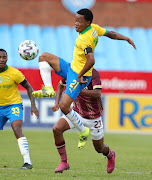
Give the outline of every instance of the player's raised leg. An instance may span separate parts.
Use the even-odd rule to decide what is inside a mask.
[[[56,56],[52,54],[45,52],[43,53],[39,56],[39,66],[40,72],[44,85],[41,90],[35,91],[32,93],[33,96],[38,98],[49,97],[53,97],[55,94],[55,92],[52,86],[51,70],[51,66],[56,72],[60,71],[60,67],[59,58]]]
[[[69,164],[67,160],[67,155],[65,145],[65,141],[63,136],[63,132],[69,129],[70,129],[70,127],[67,121],[62,117],[61,117],[57,123],[56,122],[53,128],[53,129],[55,144],[61,159],[61,163],[59,165],[55,170],[55,173],[61,173],[65,170],[69,169],[70,168]]]
[[[72,98],[65,93],[64,93],[63,97],[60,103],[60,105],[59,105],[61,110],[65,115],[72,123],[80,132],[80,139],[78,144],[78,148],[81,149],[86,145],[87,139],[89,135],[90,130],[89,129],[89,128],[84,126],[81,120],[81,116],[79,116],[77,112],[70,108],[71,103],[72,105],[73,100]]]
[[[29,151],[28,142],[26,138],[26,136],[25,138],[22,132],[22,121],[20,120],[16,120],[12,122],[11,125],[15,135],[17,139],[19,148],[24,160],[24,164],[23,165],[20,169],[33,169],[33,168],[30,158]]]

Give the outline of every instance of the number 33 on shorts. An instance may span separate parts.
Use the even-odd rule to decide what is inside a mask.
[[[12,114],[14,114],[14,115],[19,117],[20,113],[20,111],[19,107],[14,107],[10,110],[12,110]]]

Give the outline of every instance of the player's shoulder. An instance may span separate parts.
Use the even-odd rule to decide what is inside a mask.
[[[15,75],[15,76],[20,74],[21,76],[22,74],[22,72],[16,68],[12,67],[13,66],[8,66],[9,74]]]
[[[97,24],[92,23],[91,26],[93,28],[98,29],[96,28],[101,28],[102,30],[103,27]]]
[[[91,24],[91,27],[96,30],[99,36],[102,36],[106,34],[107,33],[107,29],[103,27],[99,26],[101,25],[95,24]]]
[[[91,27],[96,30],[102,29],[102,27],[97,24],[93,24],[92,22]]]
[[[8,66],[8,68],[9,72],[13,74],[16,73],[21,72],[19,70],[11,66]]]
[[[99,72],[95,69],[93,69],[92,72],[92,80],[100,80],[100,76]]]
[[[101,27],[97,24],[92,23],[91,26],[92,28]]]
[[[99,75],[100,76],[98,71],[97,70],[93,68],[92,72],[92,76],[98,76]]]
[[[11,66],[8,66],[7,71],[8,69],[7,73],[11,74],[15,74],[17,72],[16,69]]]
[[[102,89],[101,83],[100,76],[99,72],[95,69],[93,69],[92,74],[92,79],[93,89],[97,89],[95,88],[99,89]]]
[[[11,66],[8,66],[8,69],[14,71],[19,71],[19,70]]]

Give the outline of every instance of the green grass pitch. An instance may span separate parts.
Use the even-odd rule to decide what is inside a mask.
[[[114,171],[111,175],[106,173],[106,167],[107,161],[103,155],[97,153],[94,149],[92,144],[91,137],[89,137],[88,142],[85,148],[81,150],[77,149],[78,136],[78,132],[73,131],[65,132],[64,135],[65,139],[68,158],[68,162],[70,163],[70,170],[65,171],[60,174],[55,174],[54,169],[60,164],[60,159],[54,144],[54,140],[52,131],[46,130],[24,130],[24,135],[28,138],[31,160],[34,166],[34,170],[19,170],[18,168],[23,165],[23,159],[20,153],[17,142],[12,131],[12,130],[5,129],[2,131],[0,131],[0,179],[3,180],[20,180],[24,179],[31,180],[58,180],[56,179],[65,180],[131,180],[152,180],[152,135],[130,134],[105,134],[105,144],[109,145],[111,149],[115,150],[116,154],[116,166]]]

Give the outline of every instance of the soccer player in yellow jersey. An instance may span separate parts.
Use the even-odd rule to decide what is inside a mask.
[[[25,136],[23,135],[22,128],[23,110],[22,99],[19,93],[18,88],[18,84],[20,84],[26,89],[31,102],[31,114],[35,113],[34,114],[38,117],[37,118],[39,117],[39,113],[37,108],[35,105],[35,100],[33,96],[32,95],[33,90],[31,86],[20,71],[12,67],[7,65],[7,53],[4,49],[0,49],[0,130],[3,130],[3,128],[7,121],[9,120],[11,124],[12,128],[17,139],[19,148],[24,160],[24,163],[21,169],[32,169],[33,167],[30,158],[29,151],[28,142]]]
[[[43,80],[45,86],[41,90],[32,92],[33,96],[38,98],[49,97],[54,97],[55,93],[52,86],[51,76],[50,71],[52,66],[56,73],[62,77],[67,81],[65,93],[64,93],[61,101],[59,106],[61,110],[65,115],[73,124],[80,132],[81,146],[85,146],[87,136],[89,135],[89,128],[85,127],[77,116],[74,110],[70,108],[71,103],[74,101],[83,88],[84,88],[91,82],[92,72],[93,66],[95,62],[94,55],[94,49],[98,42],[98,36],[105,36],[112,39],[123,40],[127,41],[130,44],[136,49],[134,42],[129,38],[127,37],[112,31],[107,31],[106,29],[92,23],[93,18],[93,14],[90,10],[85,8],[78,11],[75,18],[75,30],[79,33],[75,46],[73,54],[73,60],[71,64],[56,56],[50,53],[45,52],[40,55],[39,60],[39,65],[41,76]],[[84,140],[82,144],[82,139]]]

